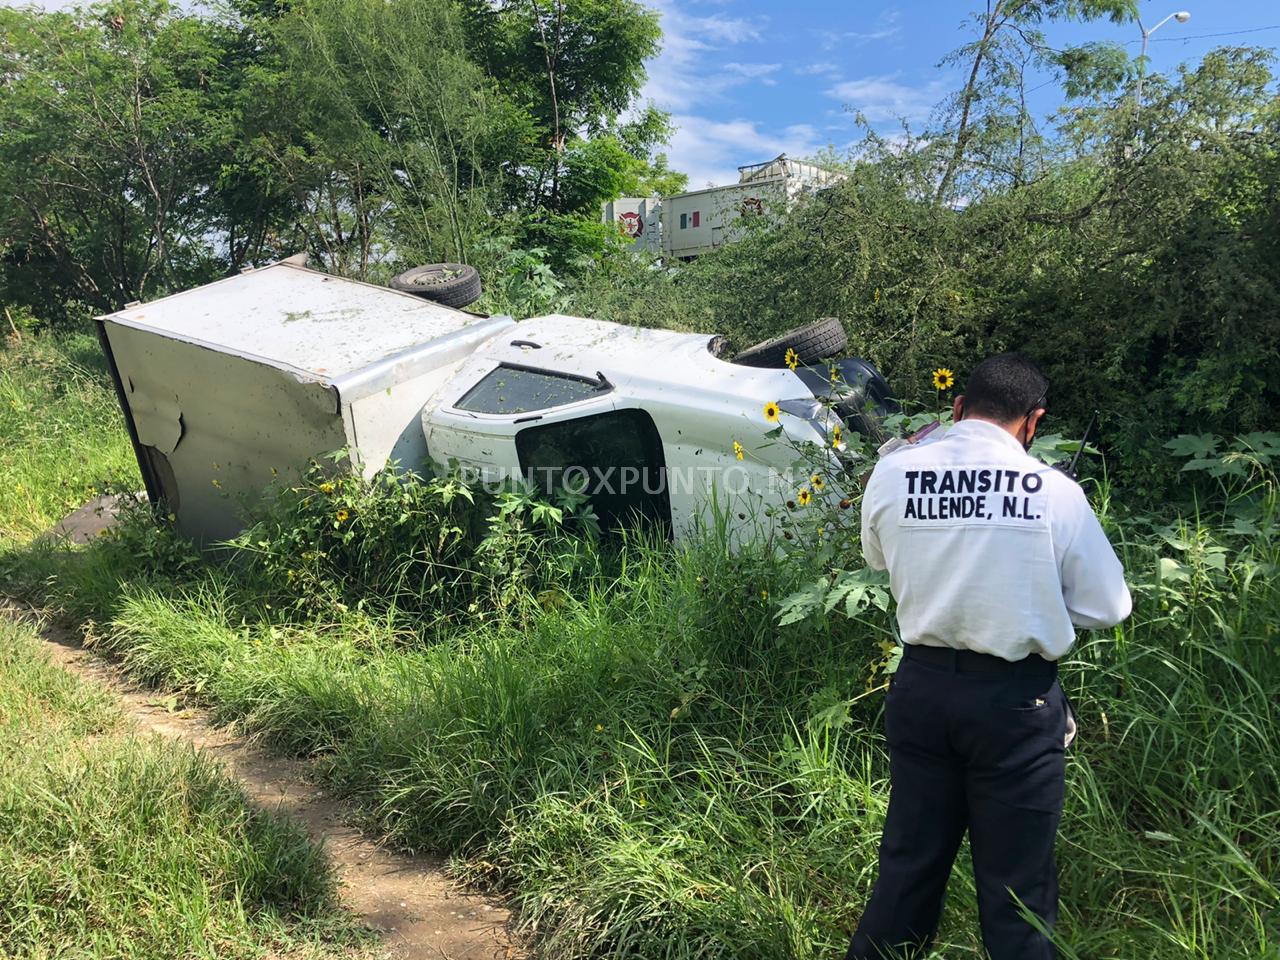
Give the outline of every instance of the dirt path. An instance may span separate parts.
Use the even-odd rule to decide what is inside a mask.
[[[197,710],[171,709],[168,698],[140,688],[108,662],[83,648],[74,632],[40,620],[30,609],[0,597],[0,615],[25,619],[36,624],[53,660],[74,674],[111,690],[122,700],[126,710],[141,729],[190,744],[221,761],[255,804],[287,812],[302,823],[314,841],[325,846],[334,862],[344,903],[362,920],[382,933],[391,956],[403,960],[510,960],[521,956],[508,932],[509,913],[499,901],[460,890],[444,873],[442,862],[432,857],[402,855],[377,845],[343,822],[348,811],[341,803],[326,796],[310,779],[307,762],[279,757],[244,739],[209,724]]]

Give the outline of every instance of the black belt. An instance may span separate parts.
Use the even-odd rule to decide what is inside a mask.
[[[904,657],[934,666],[939,666],[953,672],[1004,674],[1021,674],[1029,676],[1057,676],[1057,663],[1046,659],[1034,653],[1019,661],[1009,661],[997,656],[975,652],[970,650],[906,644],[904,648]]]

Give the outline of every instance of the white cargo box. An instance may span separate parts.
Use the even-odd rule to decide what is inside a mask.
[[[799,161],[781,155],[769,161],[739,167],[738,183],[687,192],[664,198],[662,202],[662,248],[665,256],[678,259],[686,259],[707,253],[733,240],[741,217],[774,216],[782,209],[796,201],[805,191],[816,190],[842,180],[844,175],[812,163]]]
[[[428,463],[419,417],[424,402],[477,346],[514,322],[508,317],[487,318],[450,309],[406,293],[324,274],[285,261],[98,318],[100,338],[114,378],[149,497],[176,515],[179,532],[205,544],[234,535],[242,526],[245,509],[277,475],[293,476],[312,459],[340,449],[348,449],[353,468],[371,476],[394,459],[402,468],[420,470]]]
[[[684,259],[707,253],[732,240],[740,218],[768,215],[786,200],[786,181],[780,177],[770,179],[710,188],[676,195],[664,199],[662,210],[662,241],[664,254],[670,258]]]

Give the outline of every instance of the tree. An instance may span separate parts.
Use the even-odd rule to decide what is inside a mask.
[[[6,297],[55,313],[66,300],[80,300],[98,309],[114,308],[176,282],[209,274],[212,260],[204,232],[218,203],[217,181],[227,128],[234,126],[233,108],[218,72],[232,36],[225,26],[176,14],[163,0],[125,0],[71,13],[0,9],[0,239],[4,260],[0,278]]]
[[[528,169],[519,203],[527,210],[566,211],[561,191],[563,157],[573,142],[616,132],[617,122],[639,93],[645,78],[644,62],[657,54],[661,33],[656,15],[632,0],[461,0],[471,53],[507,95],[527,108],[539,132],[533,151],[516,161]]]
[[[627,116],[659,37],[655,16],[631,0],[237,0],[213,15],[188,13],[164,0],[112,0],[70,14],[0,7],[0,297],[52,317],[74,302],[103,310],[213,278],[237,267],[305,249],[329,270],[378,278],[403,261],[469,260],[498,233],[511,241],[555,242],[550,257],[562,266],[596,257],[610,239],[598,220],[598,204],[623,192],[680,184],[680,176],[649,155],[669,133],[668,117],[649,107]]]
[[[1092,44],[1058,52],[1048,47],[1040,27],[1045,22],[1064,19],[1095,19],[1106,17],[1117,23],[1137,18],[1137,0],[988,0],[985,11],[973,14],[979,37],[946,57],[944,63],[968,65],[965,86],[943,107],[954,123],[950,151],[943,164],[935,193],[935,202],[942,203],[954,200],[956,179],[979,133],[985,134],[987,152],[1014,142],[1019,163],[1013,166],[1015,178],[1020,176],[1031,119],[1026,107],[1024,78],[1028,64],[1054,64],[1074,76],[1084,73],[1102,56],[1112,63],[1111,49]]]
[[[301,200],[306,237],[314,254],[333,269],[366,277],[383,260],[470,259],[493,246],[480,241],[496,232],[551,250],[561,268],[599,251],[598,206],[622,190],[648,188],[654,169],[646,157],[658,139],[670,136],[667,117],[651,108],[619,121],[643,81],[643,59],[652,53],[657,27],[649,13],[628,0],[566,0],[499,3],[444,0],[336,0],[326,3],[298,3],[257,23],[279,58],[279,69],[265,73],[270,85],[255,98],[270,104],[285,99],[301,107],[285,121],[271,117],[264,143]],[[663,183],[678,182],[678,175],[658,167]]]
[[[266,102],[297,105],[288,118],[266,133],[266,147],[303,203],[305,232],[312,252],[332,270],[365,278],[381,259],[465,260],[501,198],[506,159],[525,150],[535,134],[527,118],[467,56],[458,11],[446,0],[333,0],[321,3],[300,3],[263,27],[278,50],[281,68],[257,95]]]
[[[612,320],[726,334],[745,345],[822,316],[841,316],[850,335],[850,352],[873,360],[913,409],[936,410],[950,399],[933,390],[929,371],[947,365],[963,377],[981,357],[1007,349],[1027,350],[1044,366],[1051,383],[1048,432],[1075,433],[1097,409],[1111,477],[1143,497],[1167,496],[1178,484],[1161,444],[1180,433],[1244,434],[1276,427],[1280,414],[1280,284],[1274,265],[1280,258],[1280,111],[1270,50],[1226,48],[1171,78],[1151,77],[1136,132],[1132,100],[1124,89],[1076,104],[1044,133],[1039,173],[1022,181],[989,175],[983,150],[967,151],[955,182],[986,184],[964,208],[933,202],[940,162],[928,135],[889,140],[867,132],[842,183],[818,193],[771,228],[754,231],[677,271],[630,270],[621,258],[579,292],[574,310]]]

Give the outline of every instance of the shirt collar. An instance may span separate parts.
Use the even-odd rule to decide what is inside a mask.
[[[948,432],[948,436],[955,436],[966,439],[985,439],[989,441],[1002,443],[1011,449],[1022,453],[1026,452],[1020,442],[1006,430],[992,422],[976,419],[965,419],[953,425]]]

